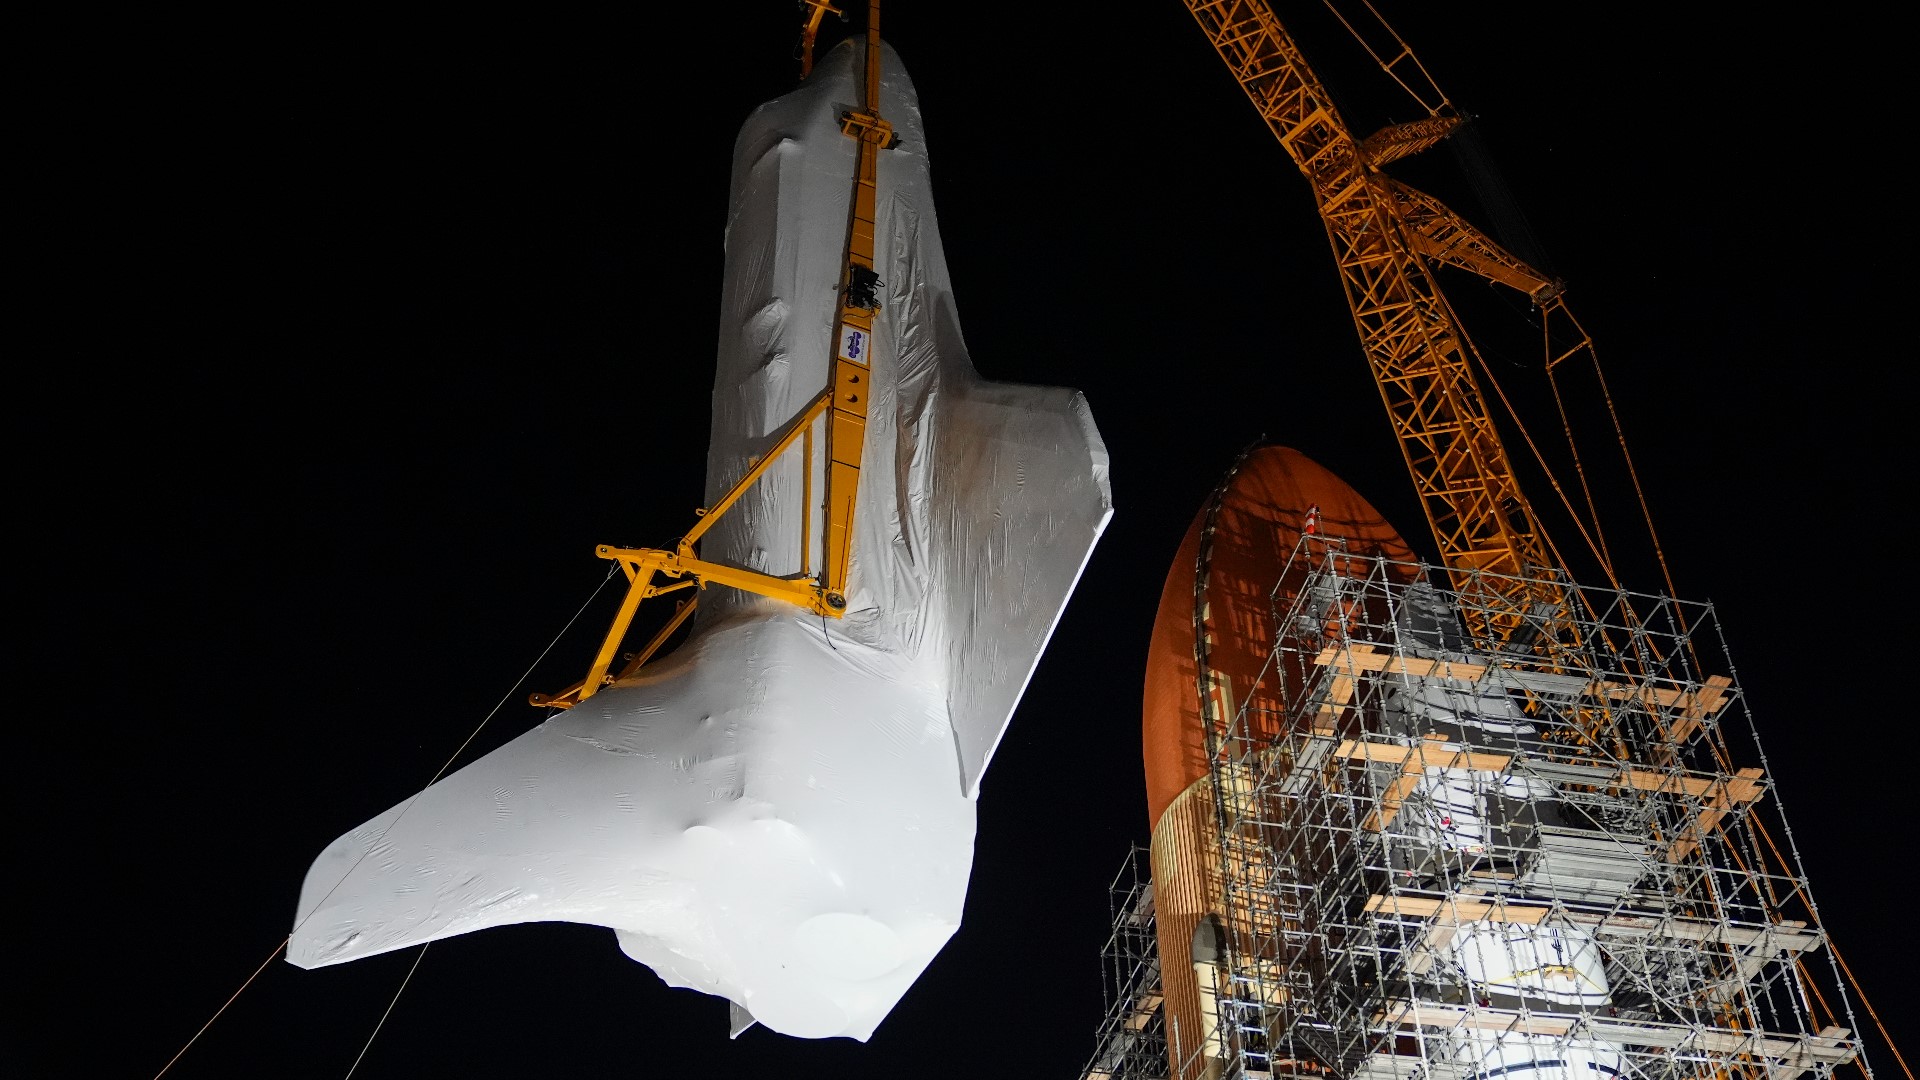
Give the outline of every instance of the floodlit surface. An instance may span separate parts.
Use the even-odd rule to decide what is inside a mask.
[[[708,589],[691,639],[672,654],[341,837],[313,863],[304,887],[288,959],[304,968],[334,964],[486,927],[560,919],[615,928],[622,949],[672,983],[726,997],[762,1024],[794,1036],[867,1038],[959,925],[969,872],[979,780],[1110,510],[1105,449],[1077,392],[983,382],[974,372],[961,340],[930,196],[924,138],[912,85],[889,52],[880,107],[903,141],[881,157],[878,256],[884,287],[848,617],[833,624],[773,601]],[[737,141],[707,492],[715,497],[823,387],[855,151],[835,119],[857,96],[858,52],[843,47],[824,60],[808,84],[754,113]],[[779,464],[703,541],[702,556],[782,574],[799,572],[802,468],[798,454]]]

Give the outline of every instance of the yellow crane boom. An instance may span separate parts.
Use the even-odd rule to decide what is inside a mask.
[[[1384,174],[1381,165],[1435,145],[1463,122],[1442,98],[1428,107],[1432,115],[1358,138],[1349,130],[1323,86],[1265,0],[1186,0],[1186,6],[1268,127],[1311,184],[1364,351],[1444,563],[1461,590],[1504,593],[1510,611],[1555,598],[1525,596],[1526,586],[1474,573],[1535,577],[1554,565],[1531,506],[1523,496],[1470,364],[1472,346],[1437,284],[1427,260],[1446,262],[1518,289],[1542,304],[1557,301],[1560,285],[1509,253],[1436,199]]]

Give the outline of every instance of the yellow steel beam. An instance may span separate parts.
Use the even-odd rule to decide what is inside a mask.
[[[833,339],[835,348],[826,439],[827,476],[825,494],[826,530],[822,587],[824,604],[836,615],[844,612],[851,555],[855,503],[859,486],[870,395],[873,329],[880,303],[877,291],[882,285],[875,266],[878,152],[895,144],[893,127],[879,115],[881,44],[879,32],[879,0],[869,0],[862,108],[848,111],[841,118],[842,132],[857,142],[857,160],[840,294],[841,301]]]
[[[598,557],[618,561],[629,577],[630,585],[584,681],[555,695],[534,695],[530,700],[537,705],[565,707],[585,701],[613,681],[608,673],[642,601],[665,593],[712,584],[722,585],[779,599],[824,615],[835,614],[822,599],[818,585],[804,578],[783,578],[755,571],[702,560],[680,551],[626,548],[601,545],[595,549]],[[693,609],[688,605],[643,655],[649,656]],[[637,669],[637,663],[623,671],[623,676]]]
[[[623,549],[601,544],[595,551],[599,557],[617,560],[631,584],[584,680],[554,694],[532,694],[529,699],[535,705],[565,708],[587,699],[612,680],[606,676],[642,601],[656,595],[689,587],[719,584],[792,602],[822,614],[838,615],[840,609],[827,606],[821,586],[809,579],[806,570],[810,541],[804,523],[800,539],[802,575],[794,579],[701,560],[694,554],[694,545],[796,441],[803,441],[807,449],[803,463],[803,492],[811,489],[811,429],[828,408],[831,395],[824,392],[790,423],[773,445],[712,507],[698,511],[700,518],[672,551],[653,549]],[[651,657],[665,640],[693,611],[693,604],[685,604],[670,623],[620,675],[625,678]],[[655,574],[664,575],[670,583],[655,584]]]
[[[713,526],[795,441],[805,436],[810,444],[812,425],[828,407],[830,395],[823,392],[787,427],[773,446],[711,507],[696,512],[701,518],[676,546],[682,554],[691,554],[694,545],[705,532]],[[810,478],[811,458],[809,454],[804,470]]]
[[[799,0],[805,13],[797,56],[800,62],[800,76],[803,80],[810,74],[813,62],[813,52],[819,29],[825,15],[830,13],[844,17],[843,12],[825,0]]]
[[[1416,251],[1430,259],[1464,269],[1526,294],[1536,304],[1544,304],[1562,295],[1565,284],[1527,265],[1433,197],[1410,186],[1390,179],[1385,182],[1397,201],[1397,214],[1410,230],[1409,240]]]
[[[640,652],[634,655],[614,680],[626,678],[636,673],[693,614],[697,606],[697,597],[692,597],[677,604],[675,615],[654,636]]]

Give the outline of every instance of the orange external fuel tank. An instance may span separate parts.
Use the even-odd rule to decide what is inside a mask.
[[[1197,515],[1168,571],[1152,633],[1144,688],[1143,741],[1156,914],[1173,1078],[1197,1080],[1215,1075],[1217,1029],[1211,982],[1213,938],[1202,922],[1226,919],[1215,844],[1215,802],[1209,777],[1206,723],[1239,713],[1253,738],[1280,734],[1267,729],[1287,714],[1276,680],[1260,678],[1273,645],[1273,606],[1287,607],[1300,582],[1281,580],[1304,530],[1342,539],[1353,555],[1412,562],[1412,549],[1370,504],[1339,478],[1295,449],[1262,445],[1244,455]],[[1203,693],[1219,699],[1203,710]],[[1202,656],[1211,678],[1200,679]]]

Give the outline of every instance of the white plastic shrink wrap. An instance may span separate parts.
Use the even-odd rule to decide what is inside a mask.
[[[691,638],[676,651],[338,839],[310,867],[300,901],[288,959],[314,968],[511,922],[563,920],[615,928],[621,948],[671,983],[731,999],[736,1029],[752,1019],[792,1036],[867,1038],[958,927],[969,873],[979,780],[1111,509],[1105,450],[1078,392],[981,381],[964,350],[933,211],[924,138],[913,85],[888,51],[880,112],[899,129],[901,145],[880,155],[877,269],[884,280],[847,617],[830,623],[779,602],[708,588]],[[835,117],[858,100],[859,50],[843,47],[823,60],[807,84],[755,112],[736,143],[707,491],[716,498],[825,385],[855,156]],[[803,467],[796,447],[703,540],[702,556],[783,575],[798,572]]]

